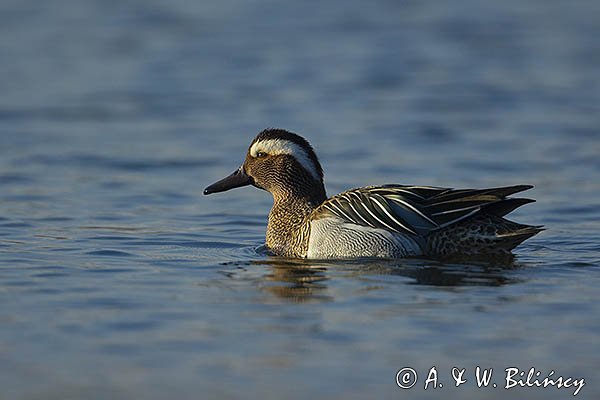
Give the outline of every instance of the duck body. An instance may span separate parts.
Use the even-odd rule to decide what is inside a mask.
[[[530,199],[507,197],[532,187],[527,185],[482,189],[455,189],[425,186],[389,185],[364,187],[350,190],[329,198],[325,194],[322,169],[314,151],[305,139],[293,133],[279,129],[267,129],[258,134],[250,146],[244,164],[231,175],[208,187],[204,193],[209,194],[251,184],[273,194],[274,204],[269,214],[265,245],[275,254],[286,257],[320,259],[369,257],[398,258],[417,256],[444,257],[489,254],[509,254],[519,243],[541,231],[542,227],[519,224],[502,218],[517,207],[535,201]]]

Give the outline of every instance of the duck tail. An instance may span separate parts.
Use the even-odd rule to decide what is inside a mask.
[[[495,235],[499,247],[503,248],[507,251],[510,251],[524,241],[534,236],[544,230],[546,229],[541,226],[533,226],[517,224],[522,226],[522,227],[513,231],[508,232]],[[512,221],[504,220],[511,223]]]
[[[536,226],[520,224],[495,215],[478,215],[445,228],[431,233],[427,238],[427,249],[428,255],[443,257],[458,255],[507,254],[519,244],[544,230],[543,226]]]

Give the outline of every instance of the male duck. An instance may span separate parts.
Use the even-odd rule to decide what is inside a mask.
[[[272,193],[275,202],[269,214],[266,242],[268,248],[279,256],[320,259],[337,258],[374,257],[395,258],[420,255],[438,257],[486,254],[506,254],[519,244],[542,230],[540,226],[523,225],[502,218],[516,208],[535,200],[521,198],[506,198],[512,194],[529,189],[533,186],[525,185],[485,189],[455,189],[423,186],[385,185],[353,189],[327,199],[324,186],[322,168],[312,146],[299,135],[280,129],[266,129],[258,134],[250,146],[243,165],[231,175],[204,189],[205,195],[251,184]]]

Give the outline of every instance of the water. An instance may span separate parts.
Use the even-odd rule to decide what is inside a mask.
[[[488,398],[525,397],[530,399],[571,398],[574,389],[502,389],[505,367],[537,368],[543,379],[549,373],[586,380],[577,398],[599,398],[600,254],[600,44],[599,3],[562,1],[444,2],[297,2],[289,5],[274,1],[66,1],[40,2],[17,0],[0,4],[0,399],[323,398]],[[475,187],[528,183],[537,186],[527,194],[539,201],[512,214],[520,223],[545,224],[548,230],[518,247],[513,265],[447,264],[431,261],[297,263],[271,258],[260,250],[271,200],[267,194],[251,187],[203,198],[203,188],[238,167],[253,136],[266,126],[283,127],[305,135],[315,147],[324,165],[328,194],[363,185],[393,183]],[[405,392],[394,383],[397,370],[412,366],[419,374],[419,384]],[[493,368],[498,388],[476,388],[474,367]],[[422,390],[430,367],[437,367],[443,388]],[[451,366],[466,368],[467,383],[455,389],[450,373]]]

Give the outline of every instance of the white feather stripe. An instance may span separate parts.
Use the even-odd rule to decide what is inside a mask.
[[[340,208],[331,201],[327,204],[324,206],[327,208],[334,213],[334,214],[342,217],[349,221],[354,221],[352,220],[354,219],[349,216]]]
[[[410,228],[406,226],[399,221],[391,214],[387,211],[386,207],[379,203],[382,201],[378,199],[377,196],[372,196],[372,200],[387,216],[387,217],[399,226],[406,230],[407,231],[416,234],[416,232]]]
[[[365,210],[374,218],[381,223],[384,223],[374,215],[369,209],[370,204],[363,199],[356,191],[352,191],[347,193],[349,203],[352,208],[367,225],[374,227],[372,222],[368,221],[363,217],[361,213],[356,210],[352,205],[353,203],[351,197],[356,197],[356,204],[359,204],[361,206],[361,210]]]
[[[415,192],[409,190],[401,189],[395,189],[394,192],[397,192],[406,193],[407,195],[414,196],[420,199],[424,200],[424,197],[420,195]]]
[[[457,209],[453,209],[445,211],[434,213],[430,215],[434,216],[443,215],[452,213],[465,211],[470,209],[474,209],[477,211],[478,211],[482,208],[481,207],[480,205],[473,205],[475,206],[471,206]]]
[[[259,140],[252,145],[249,151],[252,157],[256,157],[259,152],[262,152],[271,155],[282,155],[284,154],[293,156],[300,164],[303,168],[313,176],[315,180],[320,181],[321,179],[316,166],[304,148],[297,144],[291,141],[282,139],[269,139],[267,140]]]
[[[343,194],[337,199],[332,199],[323,206],[335,214],[351,222],[357,223],[361,223],[361,220],[368,226],[374,226],[370,222],[365,219],[362,215],[354,206],[354,200],[351,196],[357,196],[358,202],[361,206],[361,210],[366,210],[371,216],[375,220],[388,229],[395,232],[405,231],[416,234],[414,230],[402,223],[396,218],[389,213],[385,207],[381,205],[378,201],[386,201],[382,196],[376,195],[370,197],[370,200],[375,203],[375,205],[383,211],[380,217],[378,212],[369,208],[374,206],[365,203],[355,192],[348,192]],[[341,200],[345,201],[357,215],[360,220],[345,213],[341,205]],[[382,215],[386,215],[390,221],[396,224],[400,227],[400,229],[393,227],[382,219]]]
[[[426,199],[424,197],[416,193],[406,189],[409,189],[407,188],[383,188],[381,189],[377,188],[375,189],[370,190],[370,192],[385,195],[383,196],[387,196],[393,195],[389,193],[391,192],[395,194],[403,193],[409,196],[413,196],[422,200]]]
[[[432,224],[437,227],[438,225],[437,223],[428,217],[415,207],[409,203],[403,200],[398,197],[392,196],[387,196],[387,198],[408,208],[426,220]]]
[[[371,226],[371,223],[364,218],[359,211],[356,210],[353,205],[352,202],[349,202],[348,204],[350,207],[355,213],[367,226]]]
[[[443,228],[450,225],[465,219],[471,216],[480,211],[480,208],[476,208],[471,212],[456,219],[449,221],[448,222],[441,225],[440,224],[440,228]]]
[[[376,220],[384,226],[385,226],[391,230],[397,232],[399,230],[390,226],[382,220],[375,214],[370,210],[368,206],[365,206],[365,210]]]

